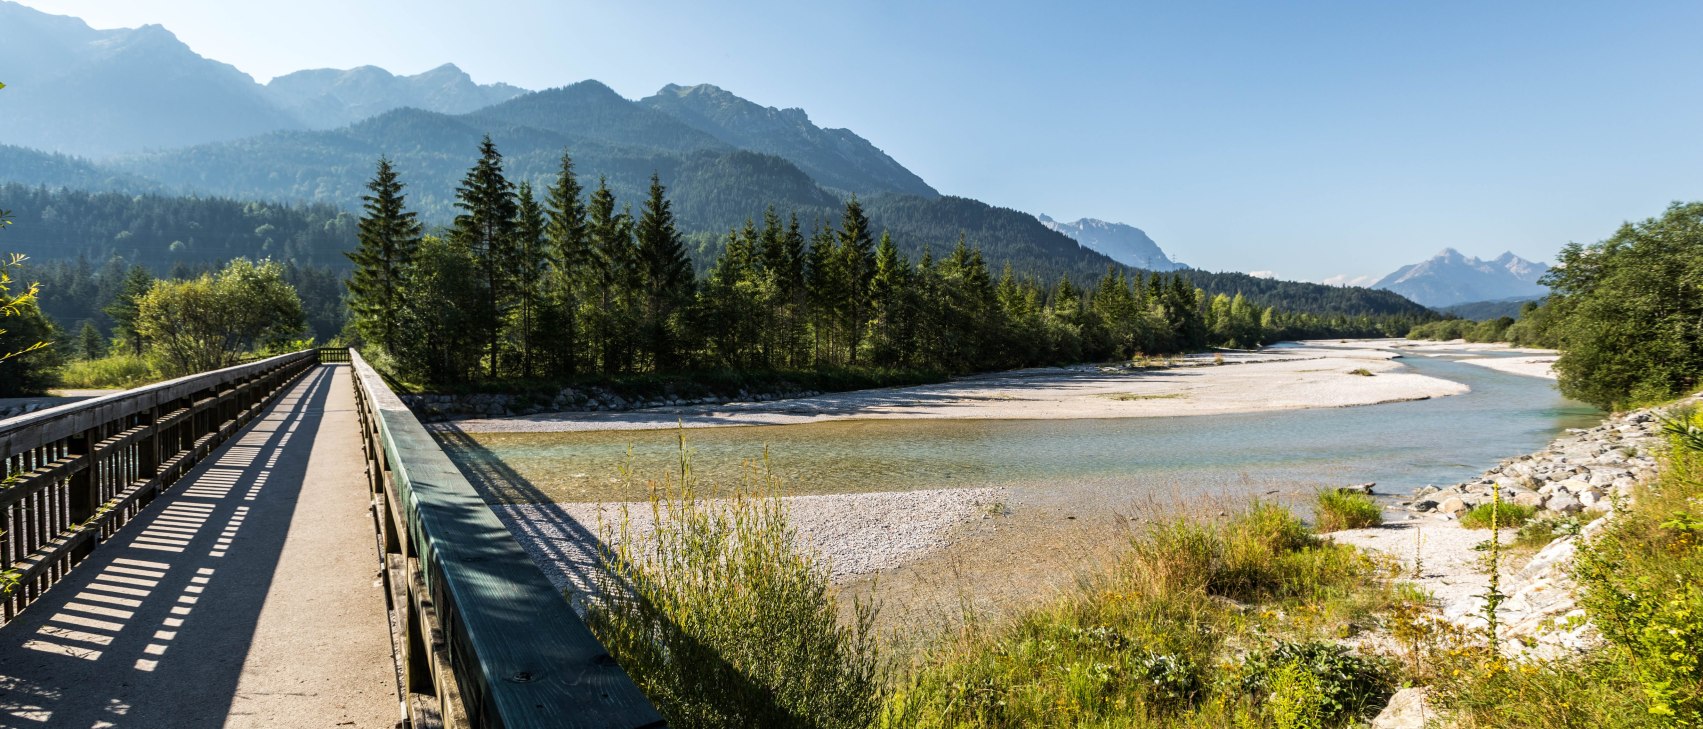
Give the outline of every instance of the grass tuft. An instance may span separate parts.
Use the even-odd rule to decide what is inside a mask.
[[[1493,516],[1500,528],[1520,527],[1530,521],[1538,511],[1535,507],[1501,502],[1499,507],[1494,503],[1487,503],[1476,506],[1464,513],[1460,518],[1460,526],[1471,529],[1485,529],[1490,528]]]
[[[1349,371],[1347,374],[1359,376],[1370,377],[1374,376],[1373,372],[1366,368],[1357,368]]]
[[[1319,491],[1314,508],[1315,522],[1320,533],[1377,526],[1383,523],[1382,508],[1371,496],[1356,492],[1332,489]]]

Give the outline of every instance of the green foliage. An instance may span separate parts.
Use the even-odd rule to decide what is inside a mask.
[[[1317,493],[1314,509],[1315,523],[1319,532],[1329,532],[1370,527],[1382,524],[1382,508],[1371,496],[1361,493],[1328,488]]]
[[[1703,276],[1703,203],[1675,203],[1662,217],[1623,225],[1612,237],[1591,246],[1572,244],[1563,249],[1559,263],[1544,279],[1554,292],[1545,308],[1552,308],[1562,352],[1554,366],[1564,395],[1607,408],[1661,401],[1696,388],[1703,369],[1703,341],[1694,324],[1703,316],[1703,292],[1691,283]]]
[[[1694,515],[1703,498],[1703,451],[1695,450],[1681,434],[1671,434],[1671,449],[1663,456],[1656,482],[1639,484],[1602,530],[1579,545],[1572,574],[1579,586],[1579,604],[1607,644],[1577,658],[1512,665],[1472,645],[1443,648],[1432,654],[1427,677],[1440,689],[1440,699],[1473,725],[1533,729],[1561,727],[1678,727],[1703,725],[1703,554],[1702,521]],[[1575,523],[1557,522],[1546,530],[1551,534],[1577,531]],[[1685,414],[1680,422],[1703,425],[1693,414]]]
[[[25,285],[22,291],[14,293],[12,288],[18,284],[14,276],[23,268],[26,257],[19,253],[0,261],[0,316],[5,325],[0,331],[0,396],[12,396],[40,394],[51,384],[51,370],[58,364],[61,355],[49,344],[59,337],[56,328],[41,312],[37,302],[39,284]],[[0,230],[7,228],[12,222],[10,213],[0,208]]]
[[[859,603],[849,626],[840,626],[827,566],[800,552],[784,508],[771,490],[778,485],[767,473],[746,483],[767,493],[743,493],[718,501],[701,501],[696,494],[682,439],[682,467],[679,478],[653,485],[656,495],[649,508],[657,523],[647,535],[629,530],[625,517],[619,527],[603,526],[605,548],[601,560],[607,575],[586,616],[589,628],[653,701],[672,727],[810,727],[860,729],[874,725],[885,698],[887,671],[873,633],[874,607]]]
[[[1315,641],[1301,642],[1283,641],[1270,649],[1252,654],[1245,661],[1242,676],[1243,690],[1264,698],[1276,727],[1336,727],[1356,719],[1366,719],[1378,712],[1393,692],[1393,667],[1383,661],[1356,656],[1343,646]]]
[[[300,265],[345,266],[344,254],[356,237],[356,217],[327,204],[301,205],[243,201],[213,196],[196,197],[87,191],[0,183],[0,208],[15,210],[23,233],[10,247],[38,259],[106,261],[114,257],[144,263],[163,273],[174,265],[218,265],[237,257],[267,257]],[[359,199],[354,191],[340,203]],[[173,251],[172,242],[184,243]]]
[[[301,304],[295,290],[283,279],[283,267],[277,262],[236,259],[216,274],[208,273],[188,281],[156,281],[139,303],[136,328],[168,375],[179,376],[236,365],[244,354],[299,336],[305,327]]]
[[[1156,526],[1136,537],[1114,571],[1085,584],[1081,591],[1020,615],[1012,624],[989,628],[975,622],[931,650],[920,667],[896,691],[883,726],[962,727],[1094,726],[1099,727],[1192,726],[1335,726],[1378,709],[1391,688],[1391,667],[1315,640],[1281,640],[1239,659],[1242,645],[1267,643],[1272,632],[1308,635],[1307,614],[1328,623],[1345,617],[1356,599],[1382,604],[1376,565],[1354,548],[1321,542],[1290,513],[1273,505],[1258,504],[1219,523],[1182,520]],[[1297,615],[1265,623],[1256,617],[1280,612]]]
[[[368,184],[369,195],[363,195],[364,213],[358,224],[358,248],[347,255],[356,267],[347,284],[349,308],[353,314],[352,324],[363,338],[380,344],[388,350],[394,349],[398,339],[397,323],[402,303],[404,279],[422,239],[422,230],[414,213],[406,209],[404,187],[388,158],[380,157],[374,177]]]
[[[1494,520],[1500,528],[1519,527],[1533,518],[1537,512],[1537,507],[1501,502],[1493,502],[1478,505],[1461,515],[1459,522],[1462,527],[1473,529],[1486,529],[1491,527]]]
[[[72,361],[59,368],[54,386],[67,389],[130,389],[166,379],[161,369],[150,357],[120,352],[102,358]]]

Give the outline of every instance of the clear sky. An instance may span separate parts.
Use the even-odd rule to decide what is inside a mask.
[[[1486,258],[1507,251],[1549,261],[1562,243],[1602,239],[1623,221],[1657,215],[1670,200],[1703,198],[1703,2],[1121,2],[1085,3],[892,1],[572,2],[557,0],[293,0],[289,4],[220,0],[22,0],[37,9],[82,17],[98,28],[162,23],[204,56],[231,63],[261,80],[302,68],[378,65],[408,74],[453,61],[482,82],[505,81],[536,90],[594,77],[633,99],[669,83],[713,83],[764,105],[805,108],[821,126],[850,127],[943,191],[1059,218],[1096,217],[1141,226],[1172,255],[1199,268],[1274,272],[1285,278],[1380,275],[1449,246]]]

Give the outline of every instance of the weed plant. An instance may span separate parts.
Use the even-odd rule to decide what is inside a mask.
[[[1329,532],[1382,525],[1382,508],[1370,495],[1337,489],[1321,490],[1317,495],[1314,509],[1315,523],[1319,532]]]
[[[700,500],[682,439],[680,474],[653,486],[650,507],[655,526],[646,536],[629,529],[629,519],[604,532],[602,562],[606,576],[588,611],[586,624],[651,699],[673,728],[814,727],[825,729],[859,729],[873,725],[885,699],[889,672],[872,628],[877,612],[872,603],[858,602],[849,625],[841,626],[827,566],[798,548],[773,476],[749,474],[740,491],[724,499]]]

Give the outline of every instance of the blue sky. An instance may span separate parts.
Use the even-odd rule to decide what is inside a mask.
[[[204,56],[231,63],[262,81],[296,69],[374,64],[408,74],[453,61],[482,82],[505,81],[536,90],[593,77],[636,99],[668,83],[713,83],[765,105],[805,108],[820,125],[852,128],[943,191],[1063,219],[1095,217],[1141,226],[1172,255],[1199,268],[1274,272],[1284,278],[1380,275],[1449,246],[1488,258],[1505,250],[1547,261],[1564,242],[1601,240],[1623,221],[1657,215],[1670,200],[1703,198],[1702,3],[1352,2],[1019,3],[1015,2],[569,2],[534,0],[294,0],[290,4],[191,0],[22,0],[37,9],[83,17],[99,28],[162,23]]]

